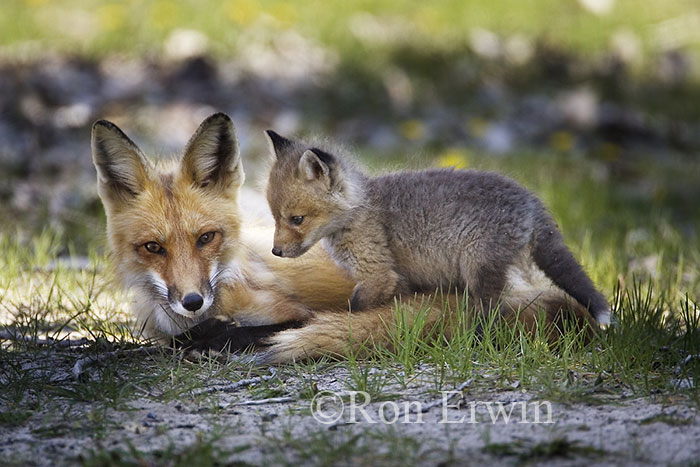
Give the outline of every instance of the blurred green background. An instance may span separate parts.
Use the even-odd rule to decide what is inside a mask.
[[[642,277],[663,282],[673,295],[698,295],[700,164],[700,4],[694,0],[637,1],[622,0],[436,1],[427,3],[392,0],[327,2],[260,1],[256,0],[201,1],[5,0],[0,5],[0,218],[3,233],[19,245],[29,245],[42,230],[54,238],[56,255],[85,255],[91,250],[104,251],[104,219],[96,191],[89,149],[89,127],[98,117],[113,120],[150,154],[177,153],[203,118],[219,109],[231,114],[239,132],[251,192],[264,183],[265,140],[261,131],[269,127],[290,135],[323,134],[352,147],[372,170],[403,167],[450,166],[494,169],[507,173],[538,193],[553,211],[574,251],[610,295],[617,282]]]
[[[389,0],[329,2],[314,0],[300,2],[271,0],[176,1],[168,0],[128,0],[116,1],[94,0],[7,0],[1,5],[0,38],[10,55],[24,55],[28,49],[40,55],[49,50],[98,56],[116,52],[137,55],[146,53],[160,54],[169,36],[180,27],[198,31],[207,38],[214,53],[224,57],[246,47],[245,38],[253,30],[267,30],[273,32],[294,31],[338,52],[343,60],[355,59],[365,63],[369,52],[378,66],[384,57],[379,56],[398,45],[413,45],[449,49],[458,48],[470,42],[478,30],[496,34],[495,39],[507,42],[517,37],[526,42],[547,42],[556,47],[591,58],[616,53],[639,64],[654,59],[654,55],[674,48],[687,47],[698,49],[698,3],[692,0],[669,0],[641,3],[631,0],[526,0],[521,2],[476,0],[468,2],[439,0],[426,5],[411,1]]]

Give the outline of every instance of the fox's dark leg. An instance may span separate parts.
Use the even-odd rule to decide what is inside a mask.
[[[210,318],[185,332],[173,338],[172,345],[176,348],[191,350],[211,350],[233,352],[241,351],[252,348],[266,346],[264,340],[278,332],[288,329],[301,327],[302,323],[297,321],[291,321],[283,323],[270,325],[241,327],[215,318]]]
[[[507,268],[511,264],[512,260],[510,256],[504,254],[494,257],[488,258],[488,261],[482,261],[479,265],[472,262],[467,262],[462,265],[462,278],[466,285],[471,300],[475,307],[483,312],[485,317],[493,310],[498,310],[498,306],[507,280]]]
[[[553,222],[547,222],[539,230],[536,235],[532,256],[537,265],[556,285],[579,302],[583,306],[588,307],[590,314],[601,324],[610,324],[610,308],[606,299],[595,287],[591,280],[566,246],[561,234]]]

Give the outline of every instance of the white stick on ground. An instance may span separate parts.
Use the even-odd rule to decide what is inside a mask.
[[[122,357],[138,355],[151,355],[162,351],[162,347],[152,346],[142,346],[136,349],[120,350],[105,352],[78,359],[74,365],[72,371],[72,373],[75,378],[79,378],[84,373],[85,368],[96,363],[119,357]]]
[[[264,399],[254,400],[250,400],[242,401],[230,404],[230,406],[250,406],[263,405],[273,403],[280,403],[293,402],[298,400],[292,397],[286,396],[282,397],[275,397]]]
[[[17,332],[8,331],[7,329],[4,330],[0,330],[0,339],[28,343],[36,345],[40,345],[62,347],[78,347],[90,344],[92,341],[84,337],[82,338],[73,340],[69,339],[55,339],[50,337],[44,338],[39,338],[35,336],[27,336]]]
[[[266,375],[240,380],[230,384],[217,386],[213,386],[193,391],[193,395],[209,394],[215,392],[233,392],[243,387],[269,380],[276,376],[276,369],[270,367],[270,375]]]

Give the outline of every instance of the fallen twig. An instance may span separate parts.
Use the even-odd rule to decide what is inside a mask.
[[[241,380],[230,384],[217,386],[213,386],[193,391],[193,395],[207,394],[217,392],[233,392],[241,388],[269,380],[276,376],[276,371],[274,368],[270,368],[270,375],[265,375]]]
[[[683,361],[674,368],[674,372],[675,374],[679,374],[683,371],[683,367],[687,366],[690,363],[694,360],[699,360],[700,358],[700,354],[688,354],[683,360]]]
[[[151,355],[162,351],[162,347],[152,346],[145,347],[143,346],[135,349],[119,350],[108,352],[106,352],[78,359],[74,365],[72,371],[74,377],[79,378],[85,370],[85,367],[114,358],[138,355]]]
[[[263,405],[273,403],[278,403],[293,402],[297,400],[295,398],[287,396],[281,397],[275,397],[264,399],[243,401],[230,404],[230,406],[250,406]]]
[[[84,337],[76,340],[67,339],[55,339],[50,337],[44,338],[39,338],[35,336],[28,336],[6,330],[0,330],[0,339],[29,343],[36,345],[54,346],[63,348],[66,347],[78,347],[90,344],[93,342]]]

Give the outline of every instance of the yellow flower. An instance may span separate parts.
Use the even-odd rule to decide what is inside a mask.
[[[440,154],[436,162],[438,167],[453,167],[457,169],[468,168],[469,153],[465,150],[460,148],[449,148]]]
[[[442,17],[439,10],[431,6],[424,6],[419,8],[414,15],[414,23],[419,27],[422,32],[429,34],[435,34],[443,31],[445,26],[445,22]]]
[[[601,154],[603,159],[607,161],[615,161],[619,159],[620,155],[620,147],[614,143],[606,142],[601,145]]]
[[[32,8],[36,8],[41,7],[47,4],[49,0],[25,0],[25,4],[29,7]]]
[[[657,202],[661,202],[667,199],[668,195],[668,191],[662,186],[658,186],[654,188],[653,193],[653,200]]]
[[[425,128],[424,124],[420,120],[415,119],[405,121],[400,124],[400,132],[405,138],[413,141],[421,139],[425,134]]]
[[[98,20],[101,28],[107,31],[114,31],[119,29],[124,26],[127,20],[128,16],[126,8],[124,5],[115,3],[110,3],[100,7],[97,11]]]
[[[550,144],[556,151],[563,152],[567,152],[573,149],[574,143],[574,139],[571,133],[564,131],[559,131],[554,133],[550,137]]]
[[[284,3],[275,3],[270,9],[269,13],[283,26],[290,26],[295,23],[297,18],[297,14],[294,8],[290,4]]]
[[[253,23],[261,13],[261,9],[259,3],[255,0],[230,0],[225,3],[224,9],[229,20],[242,26],[247,26]]]
[[[174,26],[177,22],[180,12],[180,7],[176,2],[165,0],[161,0],[153,5],[150,11],[150,15],[152,23],[156,28],[163,29],[167,29]]]
[[[484,119],[476,117],[478,118],[472,118],[467,121],[467,127],[469,132],[473,137],[478,138],[482,138],[488,126],[488,124]]]

